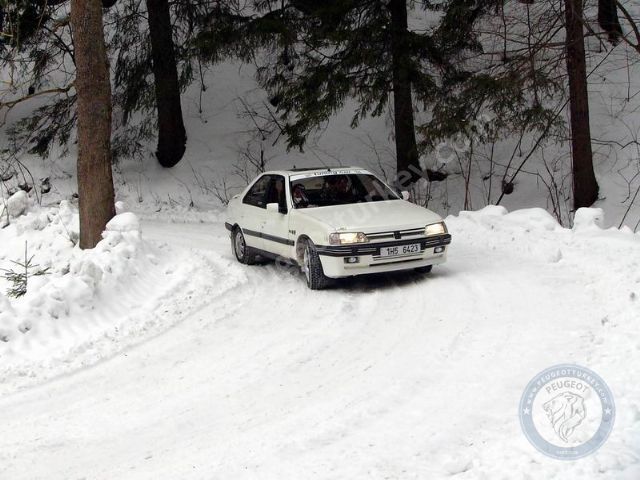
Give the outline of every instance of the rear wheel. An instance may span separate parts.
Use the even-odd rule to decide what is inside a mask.
[[[255,263],[255,255],[251,253],[250,249],[251,248],[247,246],[242,230],[237,226],[232,233],[232,249],[234,254],[236,258],[239,262],[247,265],[251,265]]]
[[[322,265],[318,254],[315,247],[311,241],[307,241],[304,247],[302,268],[305,275],[307,286],[313,290],[318,290],[326,288],[330,282],[330,279],[324,275]]]

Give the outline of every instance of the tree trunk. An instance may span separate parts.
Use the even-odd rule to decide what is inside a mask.
[[[618,43],[623,33],[621,25],[618,17],[616,0],[598,0],[598,22],[602,29],[608,34],[609,40],[614,45]]]
[[[398,178],[409,178],[415,183],[421,176],[415,135],[410,66],[409,49],[407,45],[407,13],[406,0],[391,0],[389,6],[391,17],[391,51],[392,55],[394,112],[397,171]]]
[[[572,151],[572,162],[574,209],[591,206],[598,199],[598,185],[594,174],[589,119],[589,109],[583,27],[583,15],[582,0],[565,0],[566,30],[567,58],[567,68],[569,80]]]
[[[76,62],[76,76],[75,87],[77,92],[78,146],[77,170],[80,219],[80,248],[94,248],[99,241],[107,223],[115,215],[114,192],[111,164],[111,98],[110,75],[105,46],[102,17],[102,4],[100,0],[71,0],[71,21]]]
[[[180,94],[168,0],[146,0],[150,33],[152,57],[152,67],[155,80],[155,90],[158,119],[158,145],[156,155],[160,164],[164,167],[172,167],[180,161],[185,151],[186,145],[186,133],[183,121],[180,99]]]

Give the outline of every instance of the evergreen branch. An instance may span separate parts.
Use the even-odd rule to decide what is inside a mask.
[[[19,104],[32,99],[38,97],[45,95],[56,94],[60,94],[69,92],[75,85],[75,81],[73,81],[65,87],[54,88],[40,91],[21,97],[17,99],[5,102],[0,102],[0,108],[6,108],[10,110]],[[4,125],[4,119],[2,123]]]

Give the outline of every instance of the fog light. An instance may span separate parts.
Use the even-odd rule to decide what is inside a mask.
[[[435,247],[434,249],[434,253],[439,253],[444,252],[445,248],[444,246],[438,246],[440,247]]]
[[[359,263],[359,257],[345,257],[344,260],[344,262],[348,264],[352,264]]]

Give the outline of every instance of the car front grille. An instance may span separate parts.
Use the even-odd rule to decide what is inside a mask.
[[[424,236],[425,231],[425,227],[419,227],[421,228],[416,228],[393,231],[378,232],[370,233],[365,232],[370,241],[377,241],[395,239],[401,239],[405,238],[412,237]]]

